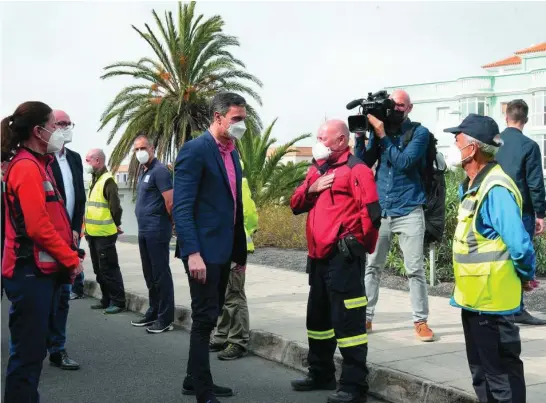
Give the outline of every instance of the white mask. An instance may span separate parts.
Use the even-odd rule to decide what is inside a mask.
[[[86,164],[85,167],[85,171],[90,174],[93,174],[94,172],[94,168],[90,165]]]
[[[51,132],[43,127],[43,130],[51,134],[50,138],[47,142],[40,137],[41,140],[47,143],[47,147],[46,154],[52,154],[61,151],[64,144],[65,140],[62,129],[56,129],[55,131]]]
[[[447,153],[446,162],[447,165],[451,167],[462,167],[463,163],[467,160],[471,158],[471,156],[465,157],[467,158],[462,159],[462,155],[461,152],[471,144],[467,145],[461,149],[460,149],[454,144],[452,144],[449,149]]]
[[[146,164],[149,160],[150,158],[149,153],[145,150],[138,150],[135,154],[137,159],[141,165],[142,165]]]
[[[228,129],[228,135],[237,140],[240,140],[243,136],[246,130],[246,126],[243,120],[238,122],[230,125]]]
[[[318,142],[313,146],[312,151],[312,153],[315,160],[323,160],[329,158],[332,153],[332,150],[324,145],[322,142]]]
[[[73,134],[72,130],[71,128],[67,128],[63,130],[64,142],[66,144],[72,142]]]

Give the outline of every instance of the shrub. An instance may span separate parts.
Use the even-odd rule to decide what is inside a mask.
[[[259,220],[259,228],[254,237],[254,242],[256,247],[273,247],[295,249],[306,249],[307,246],[305,229],[307,214],[303,214],[296,216],[291,211],[290,207],[282,205],[266,204],[258,208]]]

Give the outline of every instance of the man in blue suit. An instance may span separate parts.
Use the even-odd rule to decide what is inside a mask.
[[[215,396],[232,396],[232,389],[214,385],[210,371],[209,352],[210,335],[215,326],[224,301],[232,261],[236,264],[236,270],[245,270],[247,252],[242,201],[242,170],[234,141],[241,138],[245,131],[246,101],[241,96],[231,93],[219,93],[213,98],[211,108],[211,126],[203,135],[185,143],[180,151],[175,164],[173,214],[177,236],[177,247],[176,256],[182,259],[188,276],[191,296],[192,323],[187,374],[183,384],[183,394],[196,394],[198,402],[207,403],[219,402]]]

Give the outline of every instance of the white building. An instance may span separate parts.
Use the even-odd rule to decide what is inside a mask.
[[[495,119],[501,131],[505,128],[504,114],[507,103],[514,99],[524,99],[530,107],[529,121],[525,128],[525,134],[534,139],[540,146],[543,157],[543,169],[545,165],[546,154],[546,42],[516,52],[505,59],[482,66],[484,74],[479,76],[463,77],[449,81],[386,87],[389,93],[397,89],[405,89],[410,95],[414,108],[410,119],[423,123],[436,137],[443,153],[453,141],[453,136],[443,132],[444,128],[456,126],[470,113],[476,113],[486,115]]]

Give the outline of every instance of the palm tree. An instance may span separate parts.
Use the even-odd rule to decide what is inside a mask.
[[[288,152],[293,151],[292,147],[299,141],[308,138],[311,134],[305,134],[297,137],[277,148],[268,156],[268,149],[278,141],[270,136],[277,119],[275,119],[260,135],[255,127],[249,127],[241,140],[237,142],[237,148],[244,165],[244,174],[247,179],[254,201],[259,207],[269,202],[281,203],[287,200],[297,184],[305,178],[309,163],[303,162],[282,164],[281,160]]]
[[[159,159],[166,163],[173,162],[181,145],[196,132],[204,131],[209,125],[209,101],[218,91],[231,91],[249,96],[261,106],[261,98],[248,84],[263,85],[258,79],[246,71],[244,63],[233,56],[226,48],[239,46],[238,39],[223,32],[224,21],[218,15],[205,20],[203,15],[195,16],[195,1],[188,4],[179,3],[177,20],[173,19],[173,12],[166,12],[163,22],[154,9],[152,13],[157,26],[155,32],[146,23],[144,31],[132,26],[135,31],[149,44],[155,54],[154,58],[144,57],[136,62],[126,61],[115,63],[105,67],[106,73],[100,78],[105,79],[120,76],[130,76],[140,81],[121,90],[102,114],[100,131],[111,122],[115,122],[109,134],[107,144],[111,143],[115,135],[121,131],[121,137],[114,148],[109,163],[114,172],[131,151],[133,141],[140,134],[147,134],[153,142]],[[249,105],[247,109],[251,122],[261,128],[261,122],[253,108]],[[129,169],[129,176],[134,180],[139,164],[133,155]]]

